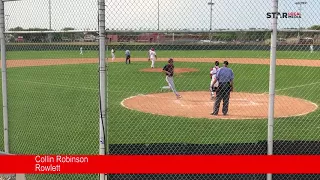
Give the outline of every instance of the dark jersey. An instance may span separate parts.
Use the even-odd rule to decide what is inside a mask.
[[[172,75],[173,77],[174,71],[174,65],[168,64],[164,66],[163,70],[170,72],[168,73],[170,74],[166,73],[166,75],[171,77]]]

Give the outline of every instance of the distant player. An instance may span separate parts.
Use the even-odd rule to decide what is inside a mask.
[[[219,85],[219,82],[217,82],[214,84],[213,85],[214,80],[216,77],[217,72],[219,69],[219,61],[215,61],[215,67],[211,68],[210,71],[210,76],[211,80],[210,85],[211,101],[212,100],[215,98],[215,94]]]
[[[112,48],[111,50],[112,62],[114,62],[115,56],[115,50]]]
[[[83,55],[83,49],[84,48],[80,47],[80,54]]]
[[[131,55],[129,50],[126,50],[125,52],[126,60],[126,64],[130,63],[129,64],[132,62],[131,61]]]
[[[175,94],[177,98],[177,99],[181,98],[181,95],[176,91],[174,81],[173,79],[174,71],[173,58],[171,58],[168,60],[168,64],[164,66],[163,71],[166,75],[166,81],[168,84],[170,88]],[[166,89],[167,89],[167,86],[165,86],[161,88]]]
[[[152,47],[148,52],[148,61],[150,61],[150,54],[152,50],[151,51]]]
[[[313,45],[312,43],[310,46],[310,53],[313,53],[314,50]]]
[[[151,48],[151,50],[149,54],[151,55],[149,56],[152,63],[151,64],[151,68],[152,68],[156,67],[153,65],[155,65],[155,61],[157,58],[157,56],[154,48]]]

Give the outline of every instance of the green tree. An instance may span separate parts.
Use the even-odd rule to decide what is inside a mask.
[[[19,27],[11,28],[10,27],[9,31],[24,31],[24,29],[22,27],[18,26]]]
[[[309,28],[307,29],[316,30],[320,30],[320,25],[314,25]]]
[[[18,26],[19,27],[10,28],[9,31],[24,31],[24,29],[22,27]],[[14,38],[17,38],[18,36],[22,36],[22,34],[12,34]]]

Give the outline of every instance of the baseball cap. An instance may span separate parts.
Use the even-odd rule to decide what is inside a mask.
[[[228,61],[224,61],[223,64],[228,65],[229,64]]]
[[[173,62],[173,58],[169,58],[168,63]]]

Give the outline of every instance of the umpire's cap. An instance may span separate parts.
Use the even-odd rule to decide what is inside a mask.
[[[169,58],[168,63],[173,63],[173,58]]]
[[[229,64],[228,61],[224,61],[224,63],[222,64],[228,65]]]

